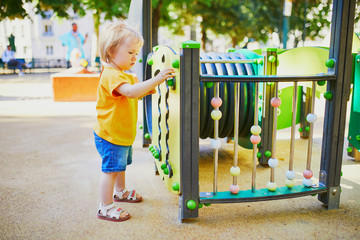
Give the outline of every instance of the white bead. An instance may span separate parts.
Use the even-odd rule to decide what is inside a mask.
[[[261,132],[261,127],[257,125],[253,125],[250,130],[250,132],[254,135],[259,135]]]
[[[286,173],[286,175],[287,179],[292,180],[295,178],[295,172],[293,171],[288,170]]]
[[[277,184],[274,182],[268,182],[267,185],[267,189],[270,191],[275,191],[277,187]]]
[[[214,149],[219,149],[221,146],[221,141],[220,140],[212,139],[211,142],[211,147]]]
[[[276,168],[277,167],[279,162],[278,161],[277,159],[270,158],[268,162],[268,165],[272,168]]]
[[[232,166],[230,169],[230,172],[232,176],[236,176],[240,175],[241,170],[240,169],[238,166],[234,167],[236,166]]]
[[[317,116],[315,114],[309,113],[306,118],[306,119],[309,123],[313,123],[316,122],[317,118]]]
[[[303,181],[303,185],[306,187],[311,187],[312,185],[312,179],[308,179],[304,178]]]
[[[285,185],[289,188],[291,188],[295,185],[295,181],[294,180],[286,179],[285,181]]]

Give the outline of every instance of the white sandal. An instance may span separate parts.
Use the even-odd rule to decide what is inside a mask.
[[[129,202],[133,203],[140,202],[142,201],[142,197],[138,198],[136,198],[136,191],[132,189],[127,197],[128,198],[124,198],[124,194],[129,191],[125,188],[123,190],[119,192],[114,189],[113,201],[116,202]]]
[[[115,221],[115,222],[128,220],[130,218],[130,214],[125,217],[121,218],[120,215],[124,212],[125,212],[124,210],[115,206],[114,203],[112,203],[106,206],[102,206],[101,202],[99,208],[97,215],[97,217],[104,220]],[[115,210],[111,211],[108,215],[108,213],[111,209],[113,209]],[[113,208],[117,208],[118,209],[115,209]]]

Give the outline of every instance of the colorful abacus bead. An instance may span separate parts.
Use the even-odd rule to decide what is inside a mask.
[[[213,120],[217,120],[221,119],[222,115],[221,111],[219,110],[213,110],[211,113],[211,117]]]
[[[271,102],[271,106],[275,107],[279,107],[281,104],[281,99],[277,97],[273,97],[275,98],[272,98],[270,104]]]
[[[305,170],[303,173],[304,178],[309,179],[311,179],[313,176],[313,172],[310,170]]]
[[[222,105],[222,99],[220,98],[214,97],[213,99],[212,97],[211,104],[214,108],[219,107]]]
[[[286,175],[287,179],[292,180],[295,178],[295,172],[290,170],[289,169],[286,173]]]
[[[276,168],[277,167],[279,162],[278,161],[276,158],[270,158],[268,161],[268,163],[269,167],[274,168]]]
[[[240,169],[238,166],[233,166],[230,168],[230,172],[232,176],[236,176],[240,175],[241,170]]]
[[[257,125],[253,125],[250,130],[250,132],[254,135],[259,135],[261,132],[261,127]]]
[[[267,185],[267,189],[270,191],[276,191],[277,187],[277,184],[274,182],[268,182]]]
[[[240,190],[238,185],[230,185],[230,192],[233,194],[237,194],[239,191]]]
[[[312,185],[312,179],[310,179],[304,178],[303,181],[303,185],[306,187],[311,187]]]
[[[252,144],[256,144],[260,143],[261,139],[262,138],[258,135],[251,135],[250,140]]]
[[[286,179],[285,181],[285,185],[289,188],[290,188],[294,187],[295,183],[295,181],[291,179]]]
[[[214,149],[219,149],[221,146],[221,141],[217,139],[212,139],[211,142],[211,147]]]
[[[316,114],[309,113],[306,118],[306,119],[309,123],[313,123],[316,122],[317,118]]]

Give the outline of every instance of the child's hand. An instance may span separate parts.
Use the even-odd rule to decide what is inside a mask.
[[[175,72],[174,68],[168,68],[164,69],[160,72],[154,77],[158,82],[158,84],[162,83],[163,82],[167,79],[173,77]]]

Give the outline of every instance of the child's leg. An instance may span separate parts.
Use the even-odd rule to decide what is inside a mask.
[[[120,171],[116,177],[115,184],[115,190],[119,192],[123,190],[125,187],[125,171],[122,171],[121,173]]]
[[[117,192],[121,192],[124,188],[125,190],[125,171],[121,172],[118,172],[120,173],[116,176],[115,185],[115,189]],[[127,198],[130,193],[129,191],[128,191],[123,194],[123,198]],[[136,194],[136,199],[140,199],[143,197],[137,193]]]
[[[100,200],[104,207],[105,206],[111,204],[113,201],[113,191],[115,180],[118,174],[118,172],[104,173],[103,171],[102,174],[100,181]]]
[[[101,205],[103,206],[107,206],[113,203],[113,191],[116,177],[120,174],[118,172],[114,172],[106,173],[102,172],[102,175],[100,181],[100,197]],[[120,218],[125,218],[129,216],[129,213],[128,213],[124,211],[120,214]]]

